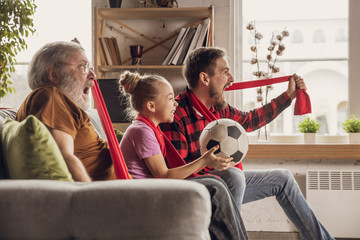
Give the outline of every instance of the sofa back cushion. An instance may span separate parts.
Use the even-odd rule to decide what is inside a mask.
[[[0,112],[0,131],[1,133],[2,126],[6,118],[14,119],[16,115],[17,110],[15,109],[1,109]],[[5,172],[4,160],[2,151],[2,147],[0,147],[0,179],[4,179],[9,178],[9,177],[6,170]],[[0,143],[1,141],[1,136],[0,138]]]
[[[30,115],[21,122],[10,119],[6,119],[2,127],[1,134],[3,155],[5,162],[5,166],[11,179],[44,179],[68,181],[73,181],[64,159],[59,149],[57,144],[53,138],[47,127],[34,116]]]

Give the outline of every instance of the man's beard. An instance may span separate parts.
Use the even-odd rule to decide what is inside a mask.
[[[215,105],[213,105],[219,109],[224,109],[227,105],[227,103],[225,99],[223,99],[223,91],[220,92],[214,89],[213,85],[210,85],[209,92],[210,97],[214,99],[215,101]],[[228,85],[227,85],[223,88],[225,89]]]
[[[57,87],[61,90],[79,107],[83,110],[86,111],[90,106],[90,97],[86,102],[83,98],[84,86],[80,86],[78,83],[77,79],[73,77],[66,73],[65,72],[62,83]],[[85,86],[87,83],[86,81]]]

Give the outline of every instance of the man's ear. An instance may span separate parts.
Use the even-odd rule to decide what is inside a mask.
[[[147,101],[146,104],[146,106],[147,110],[154,113],[155,111],[155,102],[151,101]]]
[[[208,86],[210,81],[208,74],[204,72],[201,72],[199,75],[199,81],[205,85]]]
[[[49,80],[55,84],[61,83],[60,82],[61,80],[59,74],[57,70],[54,66],[48,66],[46,69],[47,75]]]

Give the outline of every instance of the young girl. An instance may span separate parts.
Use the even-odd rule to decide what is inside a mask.
[[[186,164],[168,139],[162,133],[158,125],[159,123],[172,122],[174,117],[174,113],[178,104],[174,98],[173,88],[166,79],[158,75],[141,75],[127,71],[121,75],[119,82],[119,89],[131,95],[130,98],[131,106],[136,112],[137,116],[133,122],[126,131],[121,141],[120,146],[122,152],[129,171],[133,178],[165,178],[184,179],[188,177],[195,177],[197,172],[206,167],[211,167],[218,170],[223,170],[233,166],[232,158],[223,158],[217,157],[213,154],[218,148],[218,146],[213,147],[202,156],[193,162]]]

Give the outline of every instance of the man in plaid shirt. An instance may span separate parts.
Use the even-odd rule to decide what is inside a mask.
[[[209,122],[192,106],[189,96],[191,93],[214,114],[219,118],[229,118],[238,122],[248,131],[256,130],[270,122],[291,104],[292,100],[296,98],[296,87],[307,89],[303,79],[295,74],[289,79],[288,90],[262,107],[249,112],[243,112],[229,105],[224,98],[224,91],[234,80],[231,74],[227,59],[223,50],[218,48],[198,48],[187,57],[183,70],[183,74],[188,83],[188,87],[176,98],[178,105],[174,118],[174,122],[161,125],[163,132],[172,142],[175,147],[186,162],[190,162],[200,157],[199,139],[201,132]],[[209,172],[222,178],[228,186],[240,211],[242,204],[272,196],[276,196],[277,200],[287,215],[297,228],[303,239],[334,239],[317,219],[303,196],[299,187],[290,171],[281,169],[261,171],[257,170],[248,170],[242,171],[238,168],[233,167],[223,171],[204,169],[198,173],[203,174]]]

